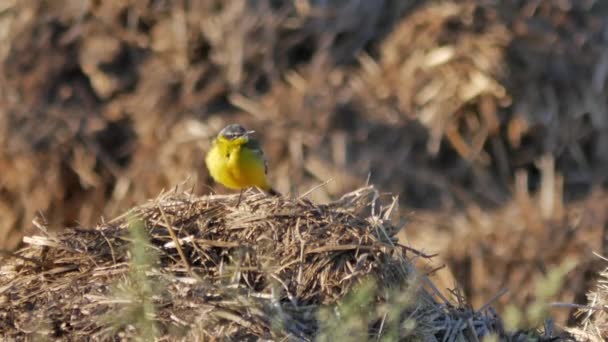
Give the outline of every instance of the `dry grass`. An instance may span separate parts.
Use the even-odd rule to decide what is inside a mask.
[[[403,203],[421,208],[454,206],[473,201],[499,206],[510,198],[508,187],[517,169],[534,172],[534,161],[543,155],[553,155],[559,170],[564,172],[566,189],[574,192],[602,180],[606,125],[604,118],[602,18],[582,3],[563,7],[550,1],[530,2],[505,1],[499,6],[484,2],[352,1],[323,2],[289,1],[278,7],[270,1],[190,1],[186,5],[153,1],[83,3],[67,0],[55,2],[8,2],[2,13],[2,48],[0,138],[0,164],[6,176],[1,180],[0,205],[4,247],[14,248],[24,227],[41,209],[52,227],[95,222],[100,212],[109,217],[190,177],[200,193],[209,182],[201,159],[211,137],[228,121],[238,121],[258,131],[270,159],[273,179],[280,191],[303,191],[330,178],[335,180],[312,196],[323,202],[365,184],[368,174],[379,187],[401,194]]]
[[[430,235],[418,222],[409,229],[431,241],[417,247],[430,249],[448,240],[442,252],[475,304],[481,302],[503,287],[516,288],[529,273],[535,278],[560,259],[556,249],[543,248],[548,232],[555,232],[571,254],[587,260],[585,248],[598,244],[603,213],[592,221],[570,222],[563,214],[577,211],[576,206],[604,202],[592,197],[569,206],[569,200],[587,195],[592,187],[605,183],[608,128],[606,117],[606,6],[600,1],[414,1],[392,0],[295,1],[195,0],[172,2],[152,0],[117,1],[4,1],[0,6],[0,237],[0,249],[15,249],[40,211],[50,231],[73,225],[93,226],[101,216],[110,218],[189,177],[195,194],[207,192],[210,181],[202,162],[210,138],[226,123],[237,121],[258,131],[270,161],[272,182],[284,193],[301,193],[322,182],[334,180],[310,195],[314,201],[325,203],[365,184],[368,178],[381,189],[400,195],[400,201],[421,216],[443,214],[446,220]],[[524,186],[531,199],[542,186],[538,162],[542,156],[553,159],[556,174],[563,175],[563,187],[551,201],[521,201]],[[546,216],[547,203],[564,201],[569,209]],[[515,174],[526,175],[527,184],[515,186]],[[521,300],[529,296],[524,290],[511,300]],[[528,263],[511,273],[517,260]],[[577,284],[578,298],[588,290]],[[527,257],[515,259],[524,249]],[[465,242],[456,245],[448,237]]]
[[[527,306],[538,300],[539,295],[536,288],[554,268],[567,262],[575,262],[576,268],[565,275],[564,286],[550,296],[550,300],[579,304],[585,300],[584,295],[594,286],[595,274],[602,267],[592,252],[606,250],[605,236],[608,219],[608,193],[598,189],[584,199],[564,203],[563,177],[555,172],[555,164],[549,156],[538,161],[542,185],[536,194],[529,191],[530,183],[526,173],[520,172],[516,175],[515,199],[505,206],[490,210],[474,205],[469,205],[466,210],[441,214],[425,214],[411,215],[410,229],[404,230],[400,235],[401,240],[423,249],[427,253],[438,253],[439,257],[432,259],[431,268],[445,263],[449,268],[438,272],[436,282],[443,288],[449,288],[455,279],[465,290],[468,299],[473,306],[480,306],[499,289],[505,288],[509,291],[498,300],[495,306],[502,309],[508,305]],[[560,324],[573,323],[572,315],[575,311],[567,307],[553,310],[552,317]]]
[[[310,340],[320,334],[337,334],[336,326],[324,331],[320,326],[331,326],[331,322],[347,324],[348,312],[361,312],[361,301],[346,300],[340,308],[344,315],[333,317],[333,310],[325,311],[325,321],[317,321],[320,308],[341,302],[363,283],[372,281],[373,287],[364,292],[369,320],[361,321],[369,338],[391,335],[427,341],[443,340],[453,341],[474,336],[481,339],[491,333],[502,334],[499,320],[486,307],[480,312],[439,300],[425,289],[427,278],[415,272],[410,259],[420,257],[416,252],[397,243],[395,233],[400,229],[389,222],[395,201],[383,207],[374,188],[363,188],[327,205],[317,205],[304,198],[295,199],[275,198],[249,190],[239,207],[235,207],[237,196],[214,195],[197,197],[187,193],[171,192],[93,229],[68,229],[60,234],[44,234],[25,238],[28,246],[18,252],[14,258],[4,260],[0,276],[1,328],[6,338],[110,338],[145,335],[146,331],[166,337],[249,339],[253,338]],[[404,320],[410,321],[408,330],[399,324]],[[137,322],[133,316],[145,317]]]
[[[580,326],[574,327],[567,330],[580,341],[590,341],[597,342],[606,340],[608,336],[607,302],[608,298],[608,270],[604,269],[600,274],[596,287],[586,295],[588,300],[587,305],[572,305],[579,310],[578,315],[582,318]],[[603,257],[601,257],[604,262],[607,260]]]

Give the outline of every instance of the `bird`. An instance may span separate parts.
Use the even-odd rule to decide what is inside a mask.
[[[227,188],[240,191],[239,199],[237,203],[237,207],[240,203],[242,194],[244,189],[252,187],[256,187],[266,192],[271,195],[278,196],[279,194],[270,184],[268,178],[268,165],[262,149],[258,141],[252,135],[256,131],[248,130],[238,124],[229,124],[223,128],[212,142],[212,145],[206,156],[205,160],[209,173],[215,182],[219,183]]]

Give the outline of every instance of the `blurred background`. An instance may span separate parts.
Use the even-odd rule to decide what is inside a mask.
[[[413,0],[129,0],[1,0],[0,5],[0,249],[18,248],[23,234],[31,233],[35,216],[54,229],[76,225],[91,227],[180,184],[202,195],[216,188],[205,170],[204,157],[211,140],[226,123],[238,122],[257,132],[269,160],[271,178],[279,191],[297,196],[331,179],[309,196],[322,203],[369,183],[376,185],[387,198],[398,194],[405,226],[401,239],[428,254],[439,254],[423,266],[432,269],[446,265],[434,275],[445,289],[460,286],[469,302],[477,308],[505,287],[510,291],[494,304],[501,310],[508,303],[524,306],[535,298],[534,286],[551,269],[570,259],[577,263],[555,301],[584,303],[601,264],[593,252],[608,256],[608,90],[608,2],[588,0],[419,1]],[[560,323],[572,318],[566,308],[554,312]]]

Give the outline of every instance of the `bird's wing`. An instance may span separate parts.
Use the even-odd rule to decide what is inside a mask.
[[[246,148],[259,155],[262,160],[263,160],[265,169],[265,173],[267,173],[268,169],[268,165],[262,149],[261,146],[257,140],[251,138],[250,137],[248,141],[245,145]]]

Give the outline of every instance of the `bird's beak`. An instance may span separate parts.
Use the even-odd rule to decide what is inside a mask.
[[[256,132],[253,130],[249,130],[251,131],[247,131],[246,134],[246,135],[250,135]]]

